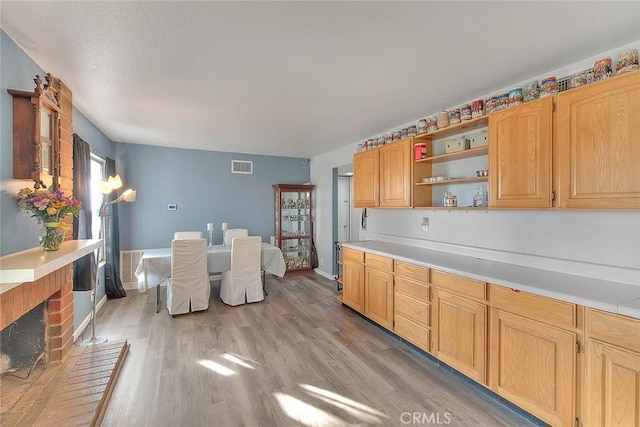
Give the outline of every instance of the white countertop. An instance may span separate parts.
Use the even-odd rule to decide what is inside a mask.
[[[602,280],[494,261],[394,243],[375,241],[366,241],[362,242],[346,242],[343,246],[443,271],[544,296],[624,315],[640,318],[640,286]]]
[[[92,239],[90,240],[71,240],[63,242],[58,251],[48,252],[43,251],[41,247],[37,247],[0,257],[0,293],[3,293],[25,282],[33,282],[44,276],[65,266],[101,247],[103,239]]]

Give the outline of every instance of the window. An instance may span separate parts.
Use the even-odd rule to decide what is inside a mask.
[[[91,204],[92,238],[96,239],[101,238],[104,225],[103,220],[99,215],[99,211],[102,203],[103,195],[101,191],[101,184],[104,179],[104,175],[105,161],[92,153],[91,158],[91,178],[90,182],[91,190]],[[104,250],[100,250],[99,261],[103,261],[104,254]]]

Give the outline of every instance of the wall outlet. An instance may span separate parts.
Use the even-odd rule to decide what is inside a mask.
[[[420,224],[421,226],[423,231],[429,231],[429,218],[427,217],[423,217]]]

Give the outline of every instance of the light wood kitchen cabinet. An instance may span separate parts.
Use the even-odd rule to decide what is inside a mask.
[[[553,97],[547,97],[489,115],[489,167],[490,177],[489,206],[501,208],[550,208],[552,204],[552,133]]]
[[[360,313],[364,313],[365,301],[365,277],[364,256],[363,252],[347,248],[343,248],[343,287],[342,302]]]
[[[379,207],[379,184],[380,180],[379,167],[379,149],[373,149],[358,153],[353,156],[353,206],[357,208]]]
[[[395,279],[394,286],[394,332],[425,351],[430,351],[430,288],[428,284],[429,280],[429,269],[403,262],[395,261],[394,266]]]
[[[578,343],[576,305],[492,285],[491,290],[491,305],[490,338],[491,346],[489,355],[490,369],[489,387],[495,392],[553,426],[568,426],[573,424],[575,420],[577,352],[576,348]]]
[[[412,167],[413,163],[412,148],[413,150],[412,139],[406,139],[401,141],[383,146],[379,148],[380,156],[380,207],[411,207],[412,200],[411,198],[413,182]]]
[[[393,289],[393,273],[388,271],[384,271],[373,268],[366,264],[365,267],[365,307],[364,314],[372,320],[384,327],[388,329],[393,329],[393,304],[394,300]],[[366,253],[366,258],[370,255]]]
[[[486,294],[486,283],[455,275],[432,270],[431,275],[431,282],[433,287],[432,302],[432,336],[431,351],[434,356],[458,370],[469,377],[481,383],[486,384],[487,319],[487,304],[483,300]]]
[[[586,360],[586,378],[584,384],[584,413],[582,419],[585,426],[600,426],[613,427],[640,426],[640,320],[595,310],[588,309],[586,316],[587,321]]]
[[[557,94],[557,174],[558,208],[609,209],[640,209],[640,71],[635,71]]]

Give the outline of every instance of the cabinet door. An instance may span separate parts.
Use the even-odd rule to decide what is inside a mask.
[[[365,290],[364,286],[365,282],[364,265],[345,259],[343,267],[344,268],[343,283],[343,303],[347,305],[360,313],[364,313],[364,294]]]
[[[617,209],[640,209],[640,70],[564,92],[558,95],[557,132],[558,158],[558,206],[564,208]]]
[[[552,206],[552,98],[548,97],[493,114],[489,117],[489,136],[490,206],[512,208],[547,208]]]
[[[640,426],[640,354],[624,350],[618,347],[590,339],[587,342],[587,369],[585,385],[584,425],[609,427],[628,426]]]
[[[370,268],[366,268],[365,275],[365,307],[364,314],[372,320],[388,329],[393,329],[393,273],[385,272]]]
[[[377,207],[379,204],[379,149],[374,149],[355,154],[353,158],[353,206],[357,208]]]
[[[411,207],[412,173],[411,138],[380,147],[380,207]]]
[[[493,309],[491,322],[490,389],[548,423],[555,426],[568,426],[574,424],[574,404],[576,380],[575,376],[576,364],[576,334],[499,310]]]
[[[470,377],[481,383],[485,383],[486,373],[486,330],[487,305],[448,293],[436,288],[433,293],[432,312],[432,351],[433,355]]]

